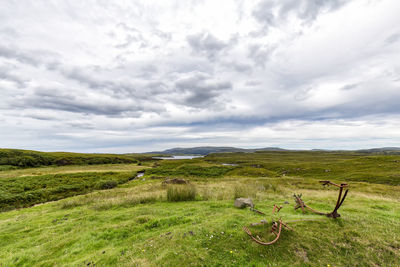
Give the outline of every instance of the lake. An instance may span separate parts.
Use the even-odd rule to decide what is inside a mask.
[[[172,160],[189,159],[204,157],[203,155],[190,156],[188,155],[181,156],[175,155],[170,156],[172,157],[152,157],[155,159]]]

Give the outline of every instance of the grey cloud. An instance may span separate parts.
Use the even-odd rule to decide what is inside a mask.
[[[120,43],[114,47],[123,49],[128,48],[133,44],[136,43],[139,47],[140,48],[145,48],[151,46],[150,41],[146,39],[142,31],[134,27],[128,25],[124,23],[119,23],[115,26],[120,29],[124,30],[125,34],[124,42]],[[170,33],[161,31],[157,29],[152,29],[151,31],[147,32],[160,39],[166,42],[170,41],[172,38],[172,34]],[[113,37],[116,34],[113,32],[110,33]]]
[[[259,22],[267,26],[267,27],[271,26],[275,26],[275,16],[273,13],[275,5],[275,2],[270,0],[264,0],[259,3],[253,11],[252,14],[255,19]]]
[[[110,70],[93,67],[79,68],[78,67],[72,68],[59,68],[59,72],[65,77],[87,86],[92,89],[100,91],[118,98],[124,99],[128,97],[139,97],[145,100],[146,99],[157,93],[165,87],[162,82],[153,81],[150,79],[152,75],[158,72],[157,67],[150,65],[146,65],[139,69],[139,70],[136,74],[141,80],[141,82],[125,81],[121,81],[121,77],[116,76],[113,74],[115,70]],[[114,77],[112,79],[106,77]]]
[[[153,31],[153,34],[166,41],[171,41],[172,37],[172,34],[168,32],[164,32],[156,29],[156,30]]]
[[[290,13],[294,13],[299,18],[306,22],[310,22],[316,19],[316,18],[320,13],[333,11],[345,4],[349,0],[289,0],[284,1],[280,1],[282,4],[279,11],[279,17],[283,18],[287,17]]]
[[[96,129],[96,128],[93,124],[86,122],[69,122],[67,123],[70,127],[80,129],[85,129],[89,130]]]
[[[21,49],[15,46],[11,48],[6,46],[0,45],[0,58],[4,58],[14,60],[20,63],[30,65],[34,67],[44,66],[49,69],[60,64],[60,55],[57,53],[45,50],[35,49],[37,50],[27,50]]]
[[[33,93],[22,98],[22,100],[14,103],[16,107],[23,108],[31,108],[46,109],[67,111],[69,112],[102,115],[118,115],[124,112],[134,112],[141,111],[142,107],[133,103],[122,103],[119,101],[103,101],[99,102],[94,99],[89,99],[82,95],[73,94],[62,89],[44,88],[36,88]]]
[[[357,88],[359,84],[349,84],[344,86],[340,89],[343,90],[351,90]]]
[[[125,23],[121,22],[117,24],[116,27],[119,27],[127,31],[137,33],[135,32],[139,32],[135,27],[129,26]]]
[[[12,73],[12,70],[8,67],[4,66],[0,66],[0,80],[4,80],[9,81],[14,83],[20,88],[26,87],[25,86],[25,84],[27,81],[16,75]]]
[[[391,35],[385,39],[385,43],[390,44],[398,42],[400,39],[400,33],[396,33]]]
[[[219,95],[218,92],[212,91],[213,90],[208,91],[205,90],[201,91],[192,91],[189,96],[185,97],[184,102],[185,105],[198,108],[203,107],[207,106],[205,105],[210,105],[215,103],[214,98]]]
[[[27,117],[39,120],[46,121],[54,121],[58,119],[52,116],[50,116],[35,114],[28,114],[30,115],[25,115],[25,117]]]
[[[0,57],[6,58],[9,59],[13,59],[19,62],[24,63],[31,65],[37,66],[42,62],[31,55],[35,54],[33,53],[28,53],[20,51],[19,51],[15,48],[11,48],[3,46],[0,45]]]
[[[215,59],[216,56],[222,51],[230,46],[234,43],[234,39],[233,39],[229,42],[225,42],[216,38],[216,37],[211,34],[207,32],[204,32],[193,35],[191,35],[187,37],[187,41],[191,47],[193,51],[197,54],[206,56],[210,59]]]
[[[221,62],[221,65],[229,71],[234,71],[238,73],[249,74],[251,74],[253,71],[253,65],[246,63],[235,61],[228,60],[228,61]]]
[[[273,51],[275,49],[273,48],[265,45],[257,44],[253,44],[248,47],[248,58],[252,59],[257,66],[264,67],[268,60],[268,59]]]
[[[245,84],[248,86],[252,86],[251,87],[257,86],[262,84],[262,82],[257,80],[249,80],[248,82],[247,80]]]
[[[181,104],[192,107],[199,108],[217,104],[217,98],[226,90],[232,89],[232,85],[230,82],[222,81],[216,81],[212,79],[209,75],[202,73],[196,73],[190,77],[178,80],[175,84],[175,88],[179,91],[183,93],[184,97],[181,101]]]
[[[263,24],[265,28],[274,27],[283,22],[286,21],[289,15],[294,15],[305,23],[310,23],[316,19],[320,13],[334,11],[345,4],[350,0],[279,0],[275,1],[269,0],[264,0],[260,2],[252,13],[254,17],[259,23]]]
[[[241,63],[234,63],[232,64],[234,69],[238,72],[242,73],[246,73],[248,74],[252,72],[253,71],[253,67],[249,64]]]
[[[0,31],[0,35],[2,35],[2,36],[7,38],[12,37],[18,37],[19,35],[15,29],[8,27],[4,27],[6,28],[1,28]]]
[[[128,47],[133,43],[140,43],[140,47],[146,47],[148,44],[142,34],[140,30],[139,30],[134,27],[126,25],[128,24],[122,23],[118,23],[115,27],[123,29],[125,33],[125,41],[121,43],[114,46],[118,48],[124,49]]]
[[[91,88],[101,88],[106,87],[110,83],[108,82],[101,81],[87,74],[84,69],[80,68],[70,68],[72,69],[59,68],[61,74],[62,74],[68,79],[74,80],[89,86]]]
[[[119,44],[114,47],[119,48],[120,48],[124,49],[130,46],[131,44],[136,43],[140,43],[139,48],[144,48],[148,46],[149,44],[139,35],[135,35],[129,34],[125,37],[125,41],[124,42]]]

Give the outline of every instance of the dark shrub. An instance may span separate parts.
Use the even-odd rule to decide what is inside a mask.
[[[115,181],[111,180],[106,180],[108,181],[100,181],[97,186],[98,189],[110,189],[114,188],[119,184]]]

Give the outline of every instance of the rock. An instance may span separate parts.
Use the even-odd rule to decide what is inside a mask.
[[[252,203],[252,199],[248,198],[237,198],[234,203],[234,206],[238,208],[244,208],[248,206],[253,208],[254,206],[253,201]]]
[[[285,201],[284,204],[289,204],[289,202],[287,201]]]

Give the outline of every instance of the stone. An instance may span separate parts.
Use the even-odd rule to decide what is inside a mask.
[[[253,208],[254,207],[254,203],[253,205],[252,199],[248,198],[237,198],[234,203],[234,206],[238,208],[243,208],[248,207],[248,206]]]

